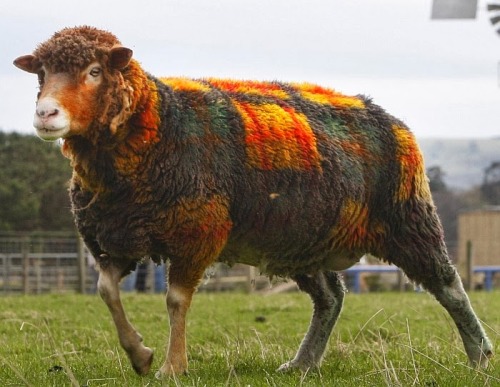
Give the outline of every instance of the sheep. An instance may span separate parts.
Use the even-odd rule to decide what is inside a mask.
[[[277,368],[281,371],[319,367],[331,332],[342,309],[345,289],[339,272],[355,264],[367,252],[399,267],[412,281],[425,287],[448,312],[457,326],[471,364],[486,366],[493,347],[473,310],[454,266],[448,257],[441,225],[431,196],[420,149],[407,126],[362,95],[350,96],[313,84],[210,79],[158,78],[147,73],[113,34],[90,26],[61,29],[32,52],[13,61],[19,69],[38,75],[40,85],[33,124],[42,140],[62,139],[62,151],[73,167],[70,194],[76,226],[99,266],[98,290],[113,318],[121,346],[125,350],[136,373],[143,375],[149,372],[153,355],[127,318],[120,299],[119,282],[143,257],[169,262],[168,289],[165,301],[171,326],[165,361],[156,376],[187,373],[188,367],[186,348],[186,314],[205,269],[217,261],[254,265],[267,275],[291,278],[313,301],[312,322],[294,358]]]

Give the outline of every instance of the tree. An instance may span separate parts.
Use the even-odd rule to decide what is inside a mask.
[[[67,190],[67,183],[71,175],[69,163],[62,155],[58,144],[44,142],[34,136],[0,132],[0,231],[73,230],[73,222],[69,209],[70,205]]]
[[[429,179],[429,183],[434,202],[436,206],[445,234],[446,242],[450,250],[450,255],[454,256],[454,250],[453,248],[457,243],[458,236],[457,231],[457,218],[460,207],[460,202],[456,194],[451,190],[449,190],[444,180],[445,172],[438,166],[432,166],[426,170]]]
[[[445,181],[444,183],[444,178],[445,174],[442,170],[440,166],[432,166],[427,169],[427,175],[429,179],[429,183],[431,191],[431,192],[435,193],[436,192],[447,191],[447,187]]]
[[[29,195],[30,190],[28,184],[24,181],[20,179],[14,178],[7,180],[2,176],[2,183],[0,183],[0,229],[6,231],[11,231],[17,229],[31,230],[35,228],[36,220],[33,214],[38,213],[39,205],[34,195]]]
[[[491,163],[491,165],[485,169],[483,183],[481,187],[481,193],[484,199],[488,204],[495,205],[500,205],[500,161],[496,161]]]

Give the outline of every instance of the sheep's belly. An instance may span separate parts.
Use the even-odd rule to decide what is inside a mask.
[[[230,265],[237,263],[242,263],[257,267],[264,274],[282,276],[292,276],[298,274],[310,274],[319,271],[342,271],[352,266],[358,262],[364,254],[364,252],[344,252],[330,250],[326,251],[294,254],[266,251],[259,248],[242,243],[229,243],[221,254],[219,260]]]

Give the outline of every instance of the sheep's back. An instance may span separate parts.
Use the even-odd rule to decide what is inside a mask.
[[[287,258],[301,253],[329,248],[348,251],[376,249],[381,244],[395,210],[404,202],[418,194],[428,201],[422,159],[414,138],[405,125],[363,96],[346,96],[332,90],[313,85],[212,79],[196,80],[181,78],[170,78],[160,80],[173,91],[175,98],[176,137],[191,145],[189,164],[197,163],[197,173],[206,176],[229,197],[234,228],[231,239],[259,246],[266,253]]]

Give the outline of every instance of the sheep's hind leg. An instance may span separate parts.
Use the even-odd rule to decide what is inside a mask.
[[[472,365],[487,367],[488,359],[493,353],[493,347],[473,309],[457,272],[448,257],[447,251],[441,236],[438,221],[435,215],[430,215],[422,224],[412,221],[416,228],[406,227],[407,231],[399,236],[398,243],[391,246],[388,260],[401,268],[410,279],[421,285],[432,294],[448,312],[455,323],[462,339],[468,357]],[[423,235],[421,230],[426,230],[427,234]]]
[[[462,285],[462,283],[457,273],[455,271],[455,278],[451,283],[437,289],[428,288],[445,309],[449,312],[458,329],[464,345],[467,354],[470,361],[473,366],[487,367],[489,358],[493,355],[493,347],[479,321],[473,310],[468,297]]]
[[[492,356],[493,352],[493,347],[486,334],[470,303],[469,299],[463,287],[460,277],[450,262],[448,260],[441,262],[438,266],[437,262],[431,262],[420,268],[425,268],[426,275],[420,277],[415,271],[409,270],[404,263],[398,263],[398,265],[410,279],[414,280],[435,296],[439,303],[447,310],[457,327],[470,362],[474,366],[488,367],[488,358]]]
[[[280,366],[277,371],[286,371],[293,368],[298,368],[303,371],[305,371],[312,367],[319,366],[331,332],[337,320],[342,308],[345,289],[343,283],[339,274],[334,272],[320,272],[314,275],[300,275],[293,277],[300,289],[309,294],[313,302],[314,309],[312,319],[308,331],[303,340],[294,359]]]
[[[105,259],[106,263],[104,265],[101,258],[99,269],[98,289],[101,297],[106,304],[111,314],[115,324],[121,346],[126,352],[135,371],[141,375],[145,375],[150,369],[153,358],[153,351],[142,344],[142,337],[134,328],[128,320],[125,313],[120,297],[119,282],[123,275],[128,272],[130,262],[126,262],[125,266],[119,261],[109,261]]]

